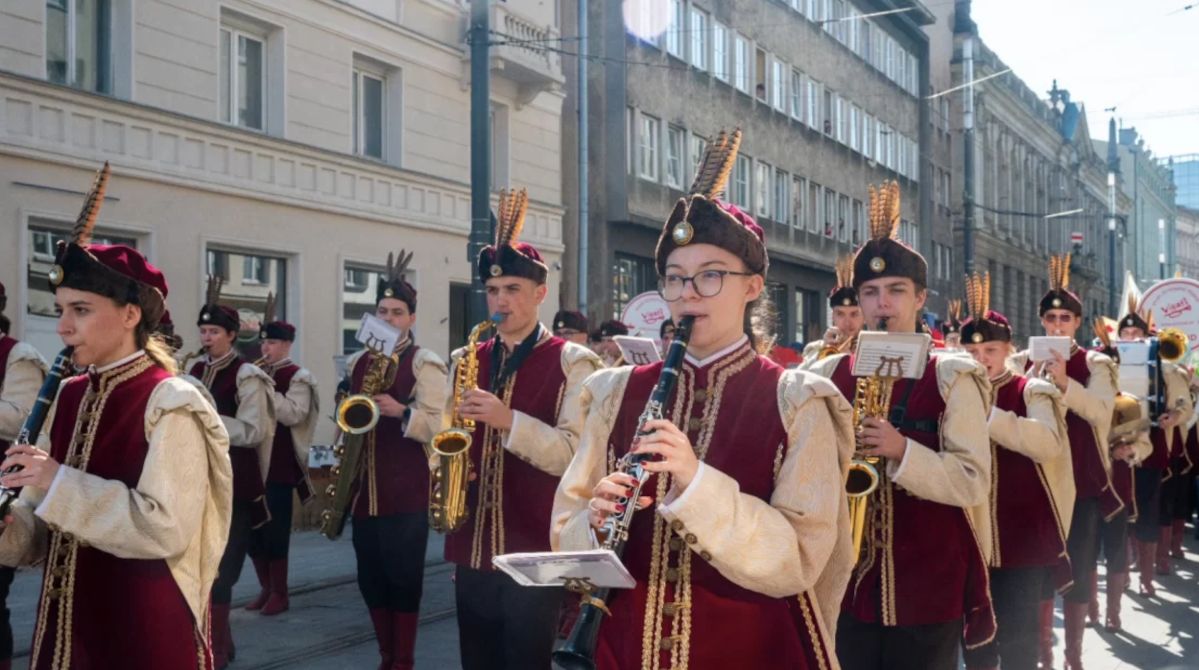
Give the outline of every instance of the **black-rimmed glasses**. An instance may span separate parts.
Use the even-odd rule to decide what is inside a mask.
[[[659,278],[659,292],[663,299],[669,302],[673,302],[680,299],[687,283],[691,283],[696,293],[701,297],[709,298],[718,295],[723,287],[724,279],[726,275],[741,276],[753,276],[754,273],[722,270],[706,270],[691,276],[686,276],[675,274],[668,274]]]

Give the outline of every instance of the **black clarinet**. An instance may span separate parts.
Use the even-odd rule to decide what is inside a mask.
[[[14,443],[28,445],[35,442],[42,429],[50,408],[54,403],[62,378],[70,363],[74,347],[68,346],[61,350],[44,380],[34,404],[26,418]],[[0,485],[0,519],[8,515],[11,506],[19,494],[19,488],[15,489]],[[7,475],[21,470],[21,466],[13,466],[3,471],[0,475]]]
[[[596,644],[610,589],[598,588],[584,595],[578,618],[563,646],[552,653],[553,664],[562,670],[593,670]],[[666,405],[675,387],[694,321],[694,316],[682,316],[666,355],[657,383],[639,420],[638,437],[650,434],[644,427],[650,421],[664,418]],[[628,539],[630,526],[643,485],[651,474],[642,466],[655,455],[627,453],[620,461],[618,470],[633,477],[636,481],[632,495],[617,501],[625,506],[623,512],[608,517],[601,532],[606,533],[603,548],[611,550],[620,558]]]

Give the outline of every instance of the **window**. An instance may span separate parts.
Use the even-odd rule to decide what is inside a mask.
[[[823,94],[822,121],[822,129],[825,135],[833,136],[833,121],[835,120],[834,111],[834,105],[833,101],[835,96],[833,92],[824,89]]]
[[[112,45],[112,14],[109,0],[46,0],[46,65],[47,79],[52,82],[101,93],[112,93]]]
[[[769,164],[762,162],[758,162],[755,183],[756,188],[754,194],[755,200],[754,205],[756,214],[763,217],[771,217],[771,183],[773,174],[773,170]]]
[[[750,206],[751,159],[743,154],[739,154],[736,159],[733,176],[731,197],[734,204],[743,209],[749,210]]]
[[[896,147],[896,170],[899,174],[907,176],[907,139],[901,136],[897,138]]]
[[[803,118],[803,102],[802,95],[805,87],[802,73],[797,70],[792,70],[791,74],[790,97],[790,113],[793,118],[802,122]]]
[[[795,333],[795,339],[801,341],[811,341],[820,337],[818,330],[819,324],[812,322],[809,317],[810,305],[818,305],[820,300],[814,292],[796,289],[794,295],[794,305],[793,314]]]
[[[673,126],[668,126],[666,153],[666,185],[682,190],[684,177],[684,154],[686,135],[686,130]]]
[[[264,130],[266,86],[265,69],[265,43],[263,39],[231,28],[222,28],[220,32],[220,99],[221,121],[257,130]]]
[[[706,139],[697,134],[692,134],[690,140],[689,157],[690,177],[693,179],[698,170],[699,163],[703,156],[707,144]]]
[[[241,316],[242,328],[235,343],[237,350],[244,356],[252,360],[258,356],[258,333],[264,314],[266,298],[269,292],[276,296],[276,318],[286,319],[286,260],[281,257],[208,248],[206,273],[226,278],[221,297],[221,303],[237,310]],[[235,268],[241,271],[231,273]]]
[[[830,238],[835,238],[837,233],[835,221],[837,215],[836,208],[836,194],[832,189],[824,188],[824,215],[825,235]]]
[[[634,175],[635,158],[637,154],[636,149],[637,145],[636,140],[636,111],[631,107],[626,108],[626,160],[627,172]]]
[[[375,299],[377,283],[383,271],[380,267],[346,262],[343,267],[342,310],[340,321],[340,327],[342,334],[342,353],[348,355],[362,349],[362,345],[355,339],[363,314],[373,314],[375,310]]]
[[[834,95],[834,126],[835,130],[834,135],[835,139],[842,144],[846,143],[845,122],[845,100],[839,95]]]
[[[822,187],[818,184],[814,182],[809,182],[809,186],[807,202],[807,212],[808,230],[815,233],[821,232],[823,228],[823,212]]]
[[[690,14],[691,48],[691,64],[701,70],[708,70],[708,30],[707,26],[708,18],[707,14],[692,6]]]
[[[868,114],[863,114],[862,141],[862,152],[865,157],[872,160],[875,158],[874,149],[874,143],[875,139],[874,134],[874,118]]]
[[[353,120],[354,154],[382,159],[384,138],[384,78],[360,69],[355,69],[353,73],[352,93],[353,99]]]
[[[657,286],[657,277],[654,263],[651,259],[624,254],[617,253],[615,259],[612,278],[612,292],[611,296],[613,307],[612,318],[619,318],[625,307],[631,299],[642,293],[655,290]]]
[[[787,109],[787,100],[785,92],[786,88],[786,82],[788,78],[789,67],[784,63],[777,60],[772,60],[771,87],[771,103],[776,110],[786,113]]]
[[[855,105],[851,105],[849,113],[849,121],[848,125],[849,135],[849,146],[855,151],[860,151],[860,132],[861,124],[860,119],[861,109]]]
[[[791,216],[790,212],[791,200],[790,188],[791,186],[791,181],[788,173],[782,170],[776,170],[773,183],[774,191],[773,214],[774,220],[785,225],[790,223]]]
[[[734,61],[733,65],[734,71],[734,84],[737,89],[748,94],[750,91],[750,44],[747,38],[738,34],[734,40]]]
[[[712,71],[717,79],[727,82],[729,78],[729,56],[728,49],[729,29],[721,23],[714,21],[712,35]]]
[[[64,222],[36,219],[30,219],[29,228],[30,251],[27,275],[28,314],[57,318],[54,300],[54,292],[49,289],[47,275],[54,263],[58,241],[70,240],[70,225]],[[122,244],[135,248],[139,246],[138,241],[130,236],[97,231],[91,240],[96,244]]]
[[[851,237],[850,230],[852,223],[850,216],[849,198],[843,194],[838,197],[838,218],[837,222],[838,230],[838,240],[842,242],[849,242]]]
[[[806,180],[798,176],[793,177],[792,192],[791,215],[791,224],[793,228],[802,230],[805,226],[806,212],[806,191],[807,187]]]
[[[644,179],[658,181],[659,140],[660,126],[659,119],[643,114],[641,116],[639,139],[640,143],[639,158],[639,176]]]
[[[821,119],[819,111],[819,102],[821,98],[820,86],[819,83],[809,78],[807,81],[807,109],[805,117],[805,121],[810,128],[817,129],[821,129]]]
[[[856,247],[866,239],[866,221],[864,213],[864,209],[862,201],[854,199],[852,203],[852,223],[851,244]]]
[[[683,0],[670,0],[670,22],[665,36],[667,52],[679,58],[683,58],[683,37],[685,28]]]
[[[754,95],[760,100],[764,102],[768,102],[768,97],[767,80],[769,76],[767,65],[768,60],[766,51],[760,48],[756,50],[754,74],[755,78],[755,84]]]

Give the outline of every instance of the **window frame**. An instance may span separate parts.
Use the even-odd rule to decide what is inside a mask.
[[[218,95],[219,120],[224,124],[263,133],[267,132],[269,114],[268,107],[268,76],[269,68],[268,35],[248,29],[223,20],[219,27],[220,35],[229,35],[229,59],[227,68],[221,67],[218,73],[218,92],[227,88],[228,99],[224,108],[220,108],[220,95]],[[255,41],[260,45],[261,53],[259,127],[241,123],[239,101],[240,82],[238,78],[238,56],[241,39]],[[219,66],[224,46],[223,41],[218,41],[218,62]]]
[[[353,152],[356,156],[383,161],[387,161],[387,146],[388,142],[387,125],[387,115],[388,111],[387,100],[388,93],[387,76],[356,63],[352,73],[353,78],[351,87],[352,103]],[[367,78],[375,80],[379,83],[379,108],[378,112],[379,134],[379,156],[365,152],[365,137],[366,131],[363,117],[364,109],[365,88],[361,82]]]

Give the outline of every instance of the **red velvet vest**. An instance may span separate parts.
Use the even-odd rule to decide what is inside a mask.
[[[724,578],[689,541],[686,527],[673,528],[652,507],[635,513],[622,560],[638,582],[634,589],[613,591],[608,602],[613,615],[603,618],[597,654],[597,667],[615,669],[642,667],[643,654],[657,654],[660,667],[680,666],[679,658],[685,656],[691,669],[756,668],[828,668],[834,641],[819,639],[814,603],[808,595],[778,598],[747,590]],[[701,368],[685,363],[674,396],[666,405],[667,416],[685,431],[705,465],[737,480],[742,493],[769,502],[774,489],[775,474],[787,447],[787,435],[778,411],[776,391],[783,369],[769,359],[759,356],[747,345]],[[661,362],[633,369],[607,444],[610,464],[626,454],[633,442],[639,417],[660,374]],[[668,482],[653,474],[642,489],[657,501],[668,491]]]
[[[261,473],[257,449],[252,445],[231,445],[229,451],[233,475],[233,500],[241,502],[254,503],[253,524],[256,528],[270,519],[265,500],[265,487]],[[190,374],[204,383],[213,397],[219,415],[236,418],[239,404],[237,377],[239,368],[246,363],[239,355],[234,355],[214,366],[209,366],[208,360],[201,360],[192,367]]]
[[[124,668],[151,669],[179,669],[211,666],[206,649],[197,636],[197,627],[187,603],[164,559],[141,560],[121,558],[81,544],[66,534],[52,532],[36,626],[31,667],[42,670],[55,664],[56,639],[62,646],[57,666],[81,669]],[[67,381],[58,395],[56,414],[50,432],[52,457],[99,477],[122,482],[131,489],[138,484],[149,448],[143,423],[151,391],[170,374],[144,357],[103,374],[82,375]],[[59,623],[62,616],[69,616],[67,639],[59,639]]]
[[[992,442],[992,477],[991,498],[993,509],[993,551],[992,566],[1002,568],[1018,568],[1056,565],[1065,554],[1066,550],[1055,514],[1050,491],[1040,465],[1028,457]],[[994,380],[993,393],[994,404],[998,409],[1010,411],[1022,418],[1028,417],[1024,396],[1027,378],[1008,374],[1003,380]]]
[[[295,487],[302,503],[308,501],[313,494],[307,483],[305,475],[307,463],[300,464],[296,455],[294,441],[291,428],[277,422],[273,443],[267,478],[268,483],[281,484]],[[288,364],[274,369],[267,368],[275,383],[275,392],[284,396],[289,391],[292,379],[302,369],[292,361]]]
[[[1072,455],[1072,463],[1076,488],[1076,500],[1095,498],[1099,500],[1100,513],[1103,519],[1110,519],[1122,509],[1123,501],[1117,496],[1104,463],[1102,451],[1107,445],[1099,445],[1096,429],[1081,416],[1068,410],[1066,419]],[[1087,361],[1087,351],[1079,347],[1074,347],[1071,356],[1067,363],[1067,375],[1085,388],[1089,382],[1091,373]]]
[[[447,561],[483,571],[494,570],[490,561],[494,555],[512,552],[548,551],[551,509],[559,478],[535,467],[502,447],[506,434],[480,423],[476,425],[470,450],[471,465],[478,478],[469,485],[466,505],[469,516],[463,527],[445,538],[445,554]],[[478,388],[492,391],[512,409],[552,426],[556,424],[566,390],[562,356],[566,342],[557,336],[539,341],[502,390],[490,389],[492,347],[499,346],[494,338],[478,345]]]
[[[10,353],[17,343],[17,340],[6,335],[0,337],[0,392],[2,392],[7,370],[7,363]],[[10,445],[10,441],[0,439],[0,451],[7,450]]]
[[[970,523],[967,510],[915,497],[886,477],[884,465],[879,489],[871,494],[863,556],[856,564],[843,603],[843,610],[862,622],[876,622],[889,626],[912,626],[965,620],[964,641],[970,648],[993,639],[995,623],[990,599],[987,568]],[[939,430],[946,405],[938,389],[936,366],[938,355],[932,355],[921,379],[896,382],[890,403],[893,409],[907,396],[906,419],[898,428],[901,434],[936,452],[942,450]],[[840,361],[831,379],[847,399],[854,399],[857,378],[852,375],[852,355]]]
[[[352,513],[355,518],[371,516],[386,516],[404,513],[427,513],[429,478],[429,468],[423,445],[417,441],[404,437],[404,421],[399,418],[381,416],[375,428],[364,439],[361,473],[356,482]],[[413,361],[419,346],[409,345],[401,353],[392,384],[384,392],[405,405],[412,403],[416,380],[413,369]],[[368,352],[359,358],[351,374],[351,393],[359,392],[373,355]]]

